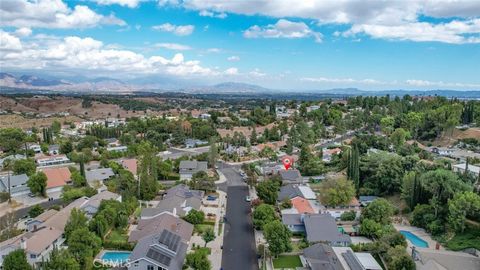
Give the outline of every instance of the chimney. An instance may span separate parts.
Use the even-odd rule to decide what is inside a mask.
[[[26,240],[22,237],[21,240],[20,244],[20,248],[26,250],[27,246]]]

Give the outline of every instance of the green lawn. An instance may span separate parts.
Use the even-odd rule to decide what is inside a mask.
[[[460,233],[456,234],[452,239],[447,242],[446,246],[448,249],[455,250],[455,251],[462,250],[468,248],[475,248],[479,250],[480,250],[480,230],[478,229],[471,228],[467,227],[464,233],[460,234]]]
[[[301,261],[298,255],[287,255],[285,256],[279,256],[278,258],[274,259],[273,258],[273,262],[274,268],[278,269],[279,268],[291,268],[302,267]]]
[[[128,240],[128,236],[125,232],[118,230],[114,230],[110,232],[106,238],[108,240],[112,242],[121,243],[127,242]]]
[[[209,228],[214,229],[214,226],[210,224],[198,224],[194,225],[194,231],[198,233],[199,234],[201,234]]]

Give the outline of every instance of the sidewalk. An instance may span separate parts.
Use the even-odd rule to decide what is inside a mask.
[[[211,263],[212,269],[217,270],[221,268],[222,258],[222,251],[224,231],[223,228],[223,218],[225,214],[226,208],[226,193],[220,190],[216,190],[219,195],[218,202],[218,207],[209,207],[208,204],[206,206],[202,206],[201,210],[205,212],[206,214],[209,213],[215,214],[215,219],[214,232],[216,237],[213,241],[208,243],[207,245],[211,250],[211,254],[207,257]],[[188,250],[191,251],[193,244],[203,247],[205,243],[200,234],[192,236]],[[219,225],[222,221],[221,230]]]

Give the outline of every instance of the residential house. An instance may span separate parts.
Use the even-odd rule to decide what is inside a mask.
[[[31,144],[28,146],[29,150],[32,150],[35,154],[39,154],[42,153],[41,146],[38,144]]]
[[[328,149],[326,148],[322,149],[322,160],[325,162],[331,162],[332,159],[334,155],[337,155],[341,153],[341,149],[337,147],[337,148]]]
[[[36,163],[37,163],[39,167],[45,167],[49,166],[62,165],[66,164],[71,163],[71,162],[68,157],[67,157],[64,155],[59,155],[57,156],[48,156],[36,158]]]
[[[457,164],[452,166],[453,171],[456,172],[463,174],[464,174],[467,169],[468,173],[475,177],[478,177],[480,173],[480,167],[478,166],[473,165],[469,164],[467,168],[466,162],[462,164]]]
[[[128,241],[131,242],[136,242],[145,237],[152,235],[161,233],[163,230],[167,229],[173,232],[181,237],[184,241],[188,243],[191,237],[193,230],[193,225],[176,216],[168,212],[164,212],[159,215],[151,219],[140,219],[137,225],[134,230],[130,233]]]
[[[336,206],[334,207],[330,206],[326,206],[326,212],[327,212],[336,219],[339,219],[341,215],[345,212],[352,211],[356,212],[358,217],[361,210],[360,207],[361,205],[357,198],[352,198],[352,200],[346,205]]]
[[[48,147],[48,151],[49,155],[59,155],[60,153],[60,146],[56,144],[52,145],[49,145]]]
[[[286,225],[292,232],[302,232],[306,234],[306,238],[309,243],[327,243],[332,246],[347,246],[352,242],[349,236],[339,231],[334,218],[328,214],[282,214],[282,223]]]
[[[280,189],[278,193],[277,199],[280,203],[281,202],[285,200],[289,200],[292,199],[296,197],[303,197],[303,195],[299,188],[299,185],[295,184],[288,184],[280,187]]]
[[[137,168],[138,164],[137,159],[125,159],[121,161],[121,164],[123,168],[129,171],[136,177],[137,175]]]
[[[480,257],[476,256],[463,252],[459,252],[443,250],[423,249],[416,248],[412,255],[416,264],[416,269],[421,270],[442,270],[449,269],[476,270],[480,269]]]
[[[188,148],[195,148],[201,146],[206,145],[209,143],[206,141],[204,141],[196,139],[186,139],[185,142],[185,147]]]
[[[27,220],[26,226],[27,224],[27,231],[32,232],[32,231],[36,231],[37,229],[41,228],[41,224],[42,224],[47,220],[53,216],[58,213],[58,211],[54,209],[49,209],[36,217],[28,221]]]
[[[312,214],[316,213],[312,206],[310,205],[309,201],[305,199],[302,197],[296,197],[290,200],[290,201],[292,204],[292,208],[295,209],[298,214]]]
[[[303,179],[301,175],[299,170],[295,169],[291,169],[287,170],[283,170],[279,171],[279,174],[282,180],[283,184],[299,184],[303,182]]]
[[[332,247],[326,244],[320,243],[311,246],[303,250],[302,258],[305,263],[304,267],[311,270],[345,270],[334,252]]]
[[[432,147],[431,150],[431,152],[437,154],[441,156],[451,156],[451,154],[453,154],[455,150],[454,148],[438,147]]]
[[[80,209],[82,209],[88,217],[92,217],[98,212],[100,205],[103,200],[115,200],[121,202],[122,198],[122,196],[118,194],[106,190],[101,192],[100,192],[93,196],[89,198],[88,202],[82,205]]]
[[[311,243],[319,243],[317,242],[327,243],[333,246],[347,246],[351,244],[351,240],[349,236],[340,232],[339,231],[334,218],[328,214],[315,214],[311,215],[305,215],[303,220],[304,222],[307,241]]]
[[[184,184],[180,184],[172,187],[164,192],[163,197],[163,199],[168,199],[172,197],[177,197],[188,198],[195,197],[199,199],[201,201],[204,196],[205,192],[201,190],[191,190],[188,186]]]
[[[23,155],[17,154],[13,155],[12,155],[2,158],[0,158],[0,168],[3,168],[3,166],[5,162],[5,161],[9,160],[13,161],[27,158]]]
[[[139,240],[129,257],[129,263],[128,270],[155,270],[159,269],[164,270],[181,270],[186,256],[188,245],[182,238],[181,236],[165,228],[161,233],[147,236]]]
[[[48,258],[50,253],[54,248],[58,248],[65,240],[63,237],[63,231],[57,229],[52,227],[45,227],[33,232],[28,232],[7,240],[1,243],[0,244],[0,265],[3,265],[3,261],[4,257],[14,250],[21,249],[25,251],[28,263],[35,266]]]
[[[378,198],[377,196],[359,196],[359,201],[361,205],[365,207],[366,206],[370,203]]]
[[[66,167],[56,167],[54,168],[42,168],[41,170],[47,177],[47,192],[57,192],[62,190],[63,186],[67,185],[71,183],[71,175],[70,170]]]
[[[102,182],[109,179],[113,176],[115,175],[112,169],[110,168],[98,168],[100,169],[88,170],[85,173],[85,177],[88,183],[89,182],[100,181]]]
[[[105,149],[109,152],[124,152],[128,151],[128,147],[126,146],[110,146]]]
[[[160,215],[165,212],[173,213],[173,215],[181,217],[187,215],[189,211],[193,209],[198,210],[201,208],[202,199],[195,196],[186,197],[177,195],[169,197],[165,198],[159,202],[157,206],[153,208],[146,208],[142,209],[141,215],[141,219],[150,219]]]
[[[30,190],[27,184],[28,180],[28,176],[25,174],[19,174],[21,175],[0,176],[0,192],[9,192],[9,184],[10,186],[10,193],[12,197],[20,196],[22,195],[29,194]]]
[[[192,161],[186,160],[182,160],[180,163],[179,168],[180,180],[190,180],[195,173],[202,171],[206,172],[207,170],[207,162],[205,161],[198,161],[194,160]]]
[[[107,144],[107,147],[114,147],[121,146],[121,145],[120,141],[116,138],[106,138],[108,139],[104,139]]]

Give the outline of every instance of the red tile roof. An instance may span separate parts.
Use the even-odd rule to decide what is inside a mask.
[[[47,189],[66,185],[67,183],[71,181],[71,174],[68,168],[66,167],[58,167],[54,168],[46,168],[42,169],[43,173],[47,176]]]
[[[137,175],[137,159],[126,159],[122,161],[122,166],[129,171],[135,176]]]
[[[311,214],[315,213],[314,209],[313,209],[308,201],[308,200],[305,199],[300,197],[296,197],[292,199],[291,198],[292,207],[296,209],[300,214],[307,213],[311,213]]]

